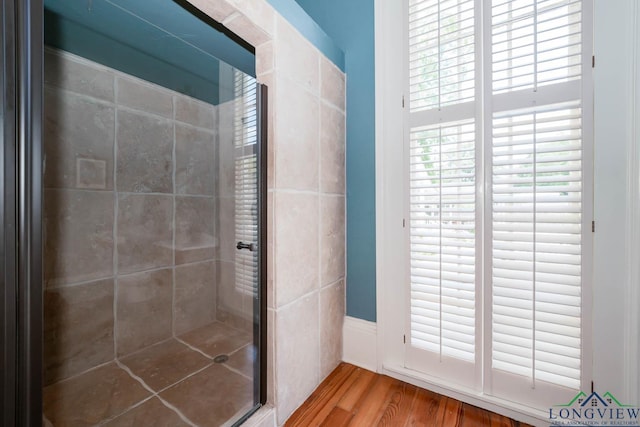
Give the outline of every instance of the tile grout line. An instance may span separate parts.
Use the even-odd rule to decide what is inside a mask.
[[[206,365],[196,370],[174,382],[160,389],[156,392],[149,386],[146,387],[156,395],[157,395],[193,376],[200,373],[210,367],[214,365],[213,358],[207,355],[198,349],[185,342],[178,338],[169,338],[161,342],[129,354],[126,357],[137,355],[147,350],[151,347],[165,343],[174,340],[182,344],[189,349],[202,355],[207,359]],[[125,361],[118,360],[118,366],[122,365],[130,370]],[[138,379],[134,374],[130,374],[139,381],[144,382],[143,378]],[[232,353],[239,351],[235,350]]]
[[[217,320],[217,307],[219,290],[218,287],[220,280],[219,268],[220,264],[218,259],[220,252],[220,189],[220,155],[219,138],[220,128],[219,111],[218,106],[213,106],[212,112],[214,123],[213,149],[214,155],[213,170],[214,170],[212,186],[213,198],[213,209],[212,216],[214,245],[213,260],[213,267],[215,270],[213,276],[213,286],[214,300],[212,303],[213,318]]]
[[[114,361],[117,360],[118,354],[118,335],[119,337],[118,320],[119,272],[118,265],[119,261],[118,252],[118,223],[119,201],[117,175],[118,157],[118,141],[119,119],[119,111],[117,107],[114,110],[114,125],[113,158],[113,187],[114,207],[113,230],[113,345],[114,343],[113,353]],[[114,76],[113,84],[114,88],[114,105],[117,106],[118,98],[118,89],[117,78]]]
[[[59,187],[45,186],[44,188],[47,190],[58,191],[72,191],[77,192],[100,193],[106,193],[114,191],[107,189],[83,188],[77,188]],[[119,194],[123,195],[132,196],[162,196],[169,197],[173,194],[169,192],[147,192],[125,191],[119,191]],[[212,195],[202,194],[181,194],[178,196],[186,198],[209,199],[213,199],[216,197]]]
[[[206,127],[195,125],[191,123],[172,118],[167,116],[151,112],[138,108],[118,103],[116,101],[112,101],[100,98],[84,93],[75,91],[66,87],[54,85],[46,82],[45,87],[48,90],[56,92],[60,92],[64,95],[69,96],[69,95],[84,101],[93,103],[100,106],[107,107],[120,110],[127,113],[139,115],[148,118],[168,122],[174,121],[180,126],[211,135],[216,132]],[[186,97],[189,95],[180,94]]]
[[[345,280],[346,276],[342,275],[338,277],[339,278],[321,287],[321,291],[328,288],[332,287]]]
[[[282,188],[269,188],[267,192],[272,193],[297,194],[304,194],[311,195],[318,194],[336,197],[345,197],[345,193],[335,192],[329,192],[313,190],[302,190],[298,189],[281,187]],[[53,187],[45,187],[46,190],[57,191],[71,191],[78,192],[101,193],[111,192],[112,190],[91,189],[77,188]],[[148,196],[171,197],[173,193],[147,192],[118,191],[119,195],[132,196]],[[234,196],[216,196],[200,194],[181,194],[178,196],[183,198],[206,199],[227,199],[232,200]]]
[[[143,386],[146,390],[150,392],[151,396],[131,406],[121,413],[103,422],[112,420],[141,405],[156,396],[165,406],[174,411],[186,422],[195,427],[198,427],[190,421],[179,409],[164,399],[160,394],[165,391],[204,371],[212,366],[216,364],[212,358],[193,346],[177,338],[170,338],[161,342],[162,343],[167,342],[174,339],[192,350],[202,354],[207,359],[207,363],[201,368],[196,370],[174,382],[156,391],[147,384],[142,378],[138,376],[121,360],[116,360],[115,364]],[[235,373],[250,381],[253,379],[239,371],[222,363],[221,365],[230,371]],[[229,353],[234,354],[252,343],[248,343]],[[128,356],[136,354],[148,349],[148,347],[130,354]]]
[[[199,427],[194,423],[190,421],[179,409],[170,403],[160,396],[156,394],[156,396],[161,402],[164,406],[174,411],[184,422],[188,424],[192,427]]]
[[[267,206],[266,222],[267,248],[271,243],[271,257],[266,256],[267,266],[267,273],[265,279],[267,282],[266,303],[267,307],[271,304],[272,308],[277,307],[278,295],[277,285],[278,273],[275,262],[277,258],[276,245],[277,239],[276,237],[278,224],[275,217],[277,197],[278,193],[275,192],[277,180],[277,154],[275,149],[277,137],[277,122],[272,111],[267,120],[267,148],[266,152],[267,158],[267,190],[266,199],[269,200],[269,194],[271,197],[271,206]],[[267,103],[267,113],[269,113],[269,108],[275,109],[276,104],[277,86],[275,77],[276,59],[276,55],[275,41],[272,54],[274,71],[272,83],[274,87],[269,89]],[[267,357],[271,352],[274,366],[276,353],[275,342],[275,318],[276,314],[274,312],[272,326],[272,342],[271,346],[267,342]],[[268,174],[268,169],[270,165],[272,169],[271,180],[269,183]],[[274,18],[274,33],[276,32],[277,26],[277,19]],[[269,285],[269,269],[271,273],[271,282]],[[267,289],[270,285],[271,289]]]
[[[277,140],[278,121],[274,112],[277,106],[279,97],[278,84],[277,62],[278,52],[275,41],[277,36],[278,28],[278,20],[274,17],[274,41],[272,53],[273,62],[272,79],[272,87],[268,87],[267,100],[267,163],[267,168],[269,165],[268,153],[272,153],[272,160],[271,164],[273,169],[270,183],[267,174],[267,192],[277,188],[278,178],[278,170],[277,165],[279,156],[277,154],[275,141]],[[274,214],[273,234],[275,243],[275,215]],[[273,208],[275,213],[275,199],[273,199]],[[273,278],[275,284],[275,268]],[[274,290],[274,306],[276,295]],[[275,244],[274,245],[274,259],[275,257]],[[271,126],[271,132],[268,131]],[[268,139],[271,134],[271,140]]]
[[[97,426],[102,426],[114,420],[139,407],[148,402],[156,396],[152,395],[149,396],[134,404],[128,407],[122,412],[108,418],[104,419],[99,422],[98,422]]]
[[[86,281],[67,283],[59,285],[60,284],[53,285],[49,285],[46,287],[46,291],[62,290],[65,289],[72,288],[80,286],[89,285],[93,285],[97,284],[102,281],[111,280],[115,281],[116,277],[115,273],[111,275],[90,280]]]
[[[95,371],[108,365],[112,363],[115,363],[115,360],[110,360],[101,364],[90,368],[86,370],[68,377],[43,386],[43,388],[46,388],[55,385],[67,382],[75,379],[85,374]]]
[[[78,192],[101,193],[107,193],[113,190],[94,189],[86,188],[76,188],[54,187],[43,187],[48,190],[61,191],[74,191]],[[169,197],[173,194],[169,192],[164,193],[160,192],[146,192],[124,191],[119,191],[120,195],[135,196],[161,196]],[[212,199],[216,196],[201,194],[181,194],[178,196],[187,198],[208,199]]]
[[[144,273],[151,273],[174,268],[170,265],[164,265],[166,266],[154,267],[148,269],[124,273],[120,276],[130,276],[139,274]],[[178,266],[191,266],[204,263],[211,262],[211,259],[204,259],[206,260],[197,261],[181,264]]]
[[[176,151],[176,96],[172,94],[172,114],[173,118],[172,123],[173,136],[172,147],[172,289],[171,312],[171,332],[173,337],[175,338],[176,318],[176,191],[177,187],[176,182],[176,170],[177,166]]]
[[[160,398],[159,394],[171,388],[200,373],[214,365],[214,362],[210,361],[205,366],[196,370],[175,382],[168,385],[162,388],[157,392],[155,394],[159,396]]]
[[[118,277],[122,277],[131,276],[144,273],[152,273],[173,268],[169,265],[166,266],[154,267],[147,269],[129,272],[125,272],[121,274],[115,274],[99,278],[88,280],[87,281],[73,282],[60,285],[52,285],[47,287],[47,290],[56,290],[75,287],[85,285],[89,285],[106,280],[114,280]],[[180,264],[178,264],[178,267],[189,266],[194,266],[200,264],[208,263],[216,261],[216,260],[212,258],[210,259],[206,259]]]
[[[250,377],[238,370],[229,366],[225,363],[222,363],[218,365],[221,365],[225,368],[234,373],[237,374],[250,381],[253,382],[254,378]]]
[[[345,194],[339,193],[327,192],[323,192],[316,190],[311,190],[307,189],[303,190],[291,188],[286,188],[280,187],[282,188],[273,188],[268,190],[269,193],[295,194],[312,195],[320,194],[328,196],[341,197],[345,197]]]
[[[129,368],[120,361],[116,361],[116,364],[122,369],[130,375],[130,377],[137,381],[148,391],[152,394],[148,400],[154,397],[158,398],[165,406],[177,413],[180,418],[189,425],[193,427],[199,427],[189,420],[182,412],[172,405],[167,402],[160,396],[159,397],[159,392],[155,392],[150,386],[148,386],[144,380],[133,373]],[[189,377],[186,377],[181,380],[170,386],[168,388]],[[136,406],[132,406],[123,413],[124,413]]]
[[[121,362],[126,364],[127,363],[123,361],[128,358],[139,354],[153,347],[162,345],[174,339],[173,336],[158,342],[139,349],[132,352],[128,353],[117,360],[120,360]]]
[[[321,152],[322,148],[322,142],[321,137],[323,125],[322,118],[322,93],[323,83],[322,60],[318,54],[318,74],[319,78],[318,85],[318,98],[319,104],[318,108],[317,129],[317,154],[318,180],[317,187],[318,193],[317,197],[318,199],[317,235],[318,241],[317,279],[318,283],[317,289],[318,307],[317,317],[318,335],[317,339],[318,349],[317,355],[318,359],[317,370],[316,374],[318,379],[316,381],[320,380],[322,372],[321,359],[322,361],[322,321],[321,317],[322,309],[322,270],[323,264],[322,251],[324,242],[322,225],[323,221],[322,209],[324,202],[322,194],[323,186],[323,165]]]
[[[165,87],[123,72],[119,70],[108,67],[83,57],[55,48],[45,47],[45,52],[57,57],[63,61],[67,61],[79,66],[90,68],[96,71],[113,75],[114,80],[121,79],[136,85],[143,86],[157,92],[170,96],[177,91],[172,90]],[[64,86],[45,82],[45,85],[52,89],[60,90],[104,104],[116,105],[114,91],[114,101],[112,101],[97,97],[81,92],[76,91]],[[172,119],[162,115],[124,105],[120,105],[123,109],[133,111],[139,112],[168,120]],[[199,104],[203,104],[212,105],[207,102],[183,93],[177,92],[182,96]],[[206,131],[211,132],[211,130],[205,127],[201,127],[190,123],[179,121],[180,123]]]
[[[320,103],[323,106],[325,106],[334,110],[342,115],[346,116],[346,110],[341,108],[332,102],[325,99],[326,98],[321,98]]]
[[[174,339],[186,346],[192,350],[197,352],[204,356],[208,359],[212,361],[214,357],[211,356],[194,346],[183,340],[177,336]]]
[[[286,303],[276,308],[272,308],[273,311],[277,313],[284,309],[286,309],[303,299],[311,297],[314,293],[319,293],[319,289],[317,288],[316,288],[298,297],[293,300]]]
[[[243,349],[254,344],[251,342],[246,343],[248,344],[243,345],[232,351],[226,354],[229,356],[235,355],[237,353]]]

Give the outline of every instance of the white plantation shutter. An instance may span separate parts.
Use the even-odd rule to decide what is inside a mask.
[[[471,120],[444,126],[435,126],[413,129],[411,134],[410,175],[411,295],[411,341],[416,347],[473,362],[475,350],[475,128]]]
[[[256,246],[258,241],[257,208],[257,161],[256,144],[257,140],[256,125],[257,118],[256,111],[256,82],[254,78],[238,70],[234,70],[235,85],[234,89],[235,99],[234,125],[235,165],[235,234],[236,242],[252,243]],[[257,282],[258,266],[257,251],[237,250],[235,254],[235,286],[240,291],[252,295],[257,292]]]
[[[448,0],[444,1],[432,0],[428,1],[413,0],[409,1],[409,87],[411,110],[416,111],[473,101],[475,89],[475,44],[474,0]]]
[[[491,40],[493,113],[491,124],[491,255],[491,352],[493,394],[511,398],[518,395],[530,402],[541,402],[541,397],[532,392],[518,394],[513,391],[513,386],[534,390],[551,398],[564,390],[580,390],[582,376],[582,278],[583,208],[585,177],[583,171],[583,115],[581,87],[583,57],[582,28],[582,0],[505,1],[493,0],[491,9],[492,17]],[[510,103],[500,102],[506,95]]]
[[[492,2],[492,81],[494,94],[517,90],[528,89],[580,79],[581,75],[582,48],[581,39],[582,28],[581,21],[581,0],[497,0]]]
[[[589,23],[585,19],[584,7],[588,0],[407,0],[407,77],[406,142],[409,297],[407,326],[411,336],[404,356],[407,367],[459,382],[458,370],[467,362],[475,367],[465,372],[466,376],[482,371],[471,385],[492,395],[532,405],[545,404],[580,389],[584,376],[584,265],[591,237],[588,229],[590,170],[584,154],[590,149],[587,125],[590,106],[583,97],[585,65],[590,61]],[[445,365],[450,359],[459,361],[448,370]],[[486,20],[478,19],[482,7]]]
[[[581,289],[582,177],[581,110],[578,103],[567,105],[552,105],[530,111],[512,112],[505,116],[495,115],[493,122],[493,196],[492,205],[493,234],[492,245],[493,341],[492,362],[493,368],[576,389],[580,387],[580,361]]]
[[[476,278],[477,250],[476,231],[479,218],[476,211],[476,151],[477,129],[473,105],[476,98],[476,6],[473,0],[422,1],[410,0],[409,5],[408,30],[409,44],[409,178],[409,212],[410,302],[408,367],[418,369],[429,366],[436,372],[451,372],[458,382],[467,383],[473,376],[467,368],[473,368],[476,359]]]

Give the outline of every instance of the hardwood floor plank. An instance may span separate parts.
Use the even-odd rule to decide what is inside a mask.
[[[350,424],[353,426],[374,426],[380,417],[387,399],[387,395],[393,385],[395,380],[387,376],[379,375],[368,390],[364,394],[354,409],[355,414]]]
[[[344,382],[357,368],[349,364],[341,363],[320,385],[305,402],[286,422],[285,426],[302,426],[306,427],[310,426],[309,420],[313,419],[325,406],[327,402],[334,398],[337,391]]]
[[[463,404],[460,413],[460,420],[458,424],[461,427],[491,426],[491,416],[492,414],[477,407],[467,404]]]
[[[394,427],[400,425],[404,425],[409,417],[414,398],[417,391],[417,387],[403,382],[395,381],[388,394],[387,401],[379,420],[377,423],[378,426],[389,426]]]
[[[347,427],[355,414],[338,407],[334,407],[328,415],[320,425],[322,427]]]
[[[351,412],[362,397],[366,390],[370,388],[372,383],[376,378],[376,374],[367,370],[361,369],[360,374],[356,381],[338,403],[337,406],[347,411]]]
[[[459,423],[459,419],[461,418],[462,402],[447,397],[442,401],[440,406],[444,408],[444,414],[442,420],[442,426],[454,426],[458,427]]]
[[[490,427],[519,427],[522,425],[518,422],[503,416],[494,413],[490,413]]]
[[[305,427],[370,427],[374,426],[405,427],[531,427],[508,418],[433,392],[419,388],[387,376],[377,374],[342,362],[311,395],[303,405],[295,411],[285,425]]]
[[[416,394],[414,400],[410,415],[405,424],[406,427],[430,427],[441,426],[444,413],[444,405],[441,409],[441,402],[445,397],[424,389],[419,389]]]
[[[444,416],[442,419],[442,425],[449,426],[458,426],[462,413],[462,403],[458,400],[453,399],[446,397],[441,401],[440,406],[444,408]]]
[[[355,368],[340,386],[336,392],[326,403],[323,408],[319,410],[315,416],[311,419],[307,418],[308,422],[307,426],[313,426],[320,425],[329,415],[333,410],[341,399],[345,396],[350,389],[363,373],[369,372],[361,368]],[[346,411],[347,413],[351,413],[351,411]]]

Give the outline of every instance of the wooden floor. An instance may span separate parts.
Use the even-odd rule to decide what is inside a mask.
[[[390,426],[394,427],[411,426],[437,426],[474,427],[483,426],[502,427],[526,425],[502,416],[411,385],[384,375],[380,375],[342,362],[312,394],[307,400],[286,422],[285,426],[327,426],[331,427],[352,426]]]

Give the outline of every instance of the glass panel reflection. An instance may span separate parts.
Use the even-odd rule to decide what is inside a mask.
[[[76,2],[46,1],[45,114],[45,359],[44,417],[46,425],[187,425],[210,426],[232,424],[258,406],[256,325],[258,220],[255,55],[176,2],[99,0]]]

